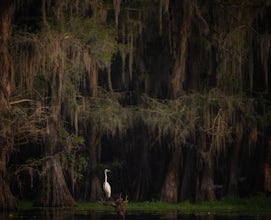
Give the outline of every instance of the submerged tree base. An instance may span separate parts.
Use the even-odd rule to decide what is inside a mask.
[[[9,185],[2,179],[0,179],[0,210],[4,211],[7,210],[13,210],[17,209],[17,204],[16,199],[12,194],[10,190]]]
[[[116,214],[120,216],[125,217],[127,207],[128,203],[127,197],[126,195],[125,199],[120,195],[115,201],[105,202],[107,201],[102,201],[102,204],[106,206],[111,206],[115,208]]]
[[[76,204],[66,184],[59,159],[55,157],[50,157],[46,163],[46,167],[47,173],[43,176],[42,183],[43,183],[42,188],[42,192],[39,198],[35,201],[34,205],[38,207],[72,207],[76,205]]]

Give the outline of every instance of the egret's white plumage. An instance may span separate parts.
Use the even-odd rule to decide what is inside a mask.
[[[107,172],[110,172],[110,170],[106,169],[104,171],[105,176],[105,180],[103,184],[103,188],[105,192],[107,198],[110,198],[111,196],[111,187],[109,183],[107,181]]]

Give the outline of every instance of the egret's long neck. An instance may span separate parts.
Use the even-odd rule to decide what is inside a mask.
[[[105,182],[107,182],[107,175],[106,171],[104,171],[105,177]]]

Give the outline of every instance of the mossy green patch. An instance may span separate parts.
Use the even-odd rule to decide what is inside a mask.
[[[128,211],[138,210],[145,211],[159,211],[176,210],[184,212],[271,212],[271,197],[264,197],[242,198],[235,198],[229,197],[221,200],[207,201],[202,202],[198,203],[193,203],[188,201],[177,203],[168,203],[159,201],[155,202],[129,203],[127,207]]]
[[[271,197],[259,196],[261,197],[243,198],[234,198],[230,197],[220,200],[208,201],[197,203],[193,203],[188,201],[177,203],[170,203],[159,201],[131,202],[129,202],[127,206],[127,211],[157,212],[167,211],[174,210],[188,213],[199,212],[243,212],[241,213],[250,212],[271,212]],[[77,202],[77,206],[70,208],[79,211],[114,211],[114,208],[110,206],[110,202],[106,205],[100,202]],[[19,203],[19,209],[22,210],[29,209],[33,209],[32,202],[30,201],[23,201]]]

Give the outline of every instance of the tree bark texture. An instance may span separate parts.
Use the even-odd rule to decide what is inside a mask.
[[[239,194],[239,188],[238,184],[239,178],[239,156],[242,142],[243,136],[243,129],[241,123],[237,123],[235,127],[235,133],[236,137],[235,138],[235,143],[232,147],[232,150],[230,156],[229,163],[229,179],[228,190],[228,194],[234,196],[238,196]]]
[[[35,205],[35,206],[50,207],[60,207],[75,206],[75,202],[66,184],[61,165],[59,158],[55,157],[52,156],[47,159],[45,164],[45,168],[44,169],[46,173],[44,175],[42,179],[42,189],[40,197],[36,200]]]
[[[11,83],[13,72],[12,64],[8,46],[10,36],[11,28],[11,21],[13,14],[14,6],[10,1],[2,0],[0,3],[0,111],[1,117],[5,117],[10,113],[8,112],[9,106],[9,102],[11,90]],[[6,125],[0,124],[0,131],[4,131],[0,133],[0,197],[0,210],[11,210],[16,208],[17,206],[16,200],[11,191],[9,184],[7,180],[7,165],[11,152],[13,148],[13,138],[8,128],[3,129]]]
[[[174,146],[172,152],[172,158],[169,163],[168,169],[166,175],[162,188],[161,193],[161,197],[160,197],[162,201],[171,202],[177,202],[178,200],[178,196],[180,173],[180,162],[181,152],[181,148],[177,146]]]
[[[13,210],[17,208],[17,204],[16,199],[11,192],[9,184],[6,178],[7,171],[6,170],[7,163],[10,152],[9,153],[9,148],[7,140],[3,140],[5,139],[2,137],[0,137],[0,210]]]
[[[196,163],[195,150],[193,149],[187,149],[187,151],[183,153],[184,162],[182,164],[182,174],[180,186],[180,193],[179,200],[182,201],[186,201],[188,197],[189,198],[194,197],[195,191],[194,193],[195,183],[195,172],[192,171],[196,169],[195,165]]]
[[[42,172],[41,185],[41,192],[35,203],[36,206],[49,207],[74,206],[75,202],[68,188],[63,172],[58,152],[61,149],[58,149],[58,135],[59,133],[58,128],[58,123],[55,119],[55,117],[49,117],[47,127],[47,133],[45,151],[45,160]]]
[[[97,167],[100,161],[100,138],[98,134],[94,131],[90,131],[92,132],[88,134],[88,141],[89,157],[90,181],[90,195],[89,200],[92,201],[96,201],[101,199],[103,194],[102,193],[102,182],[99,178]]]
[[[1,69],[0,76],[0,100],[1,106],[2,108],[8,104],[9,98],[11,90],[11,83],[13,71],[11,59],[8,47],[9,37],[10,39],[11,27],[11,21],[13,14],[14,6],[9,2],[5,0],[3,0],[0,4],[0,65]]]
[[[199,152],[197,159],[197,171],[196,188],[195,201],[198,202],[206,200],[213,200],[216,198],[214,188],[214,179],[213,181],[214,175],[214,170],[212,154],[209,152]]]
[[[267,194],[270,194],[271,192],[271,137],[269,137],[268,143],[266,151],[265,161],[264,170],[264,189]]]
[[[186,60],[187,54],[188,40],[190,32],[191,18],[193,11],[193,1],[188,0],[184,0],[183,3],[183,13],[182,22],[179,34],[180,38],[179,46],[177,48],[177,56],[174,64],[171,82],[172,94],[173,98],[176,98],[182,93],[183,89],[183,84],[185,80],[186,70]],[[177,16],[178,18],[178,15],[174,15]]]

